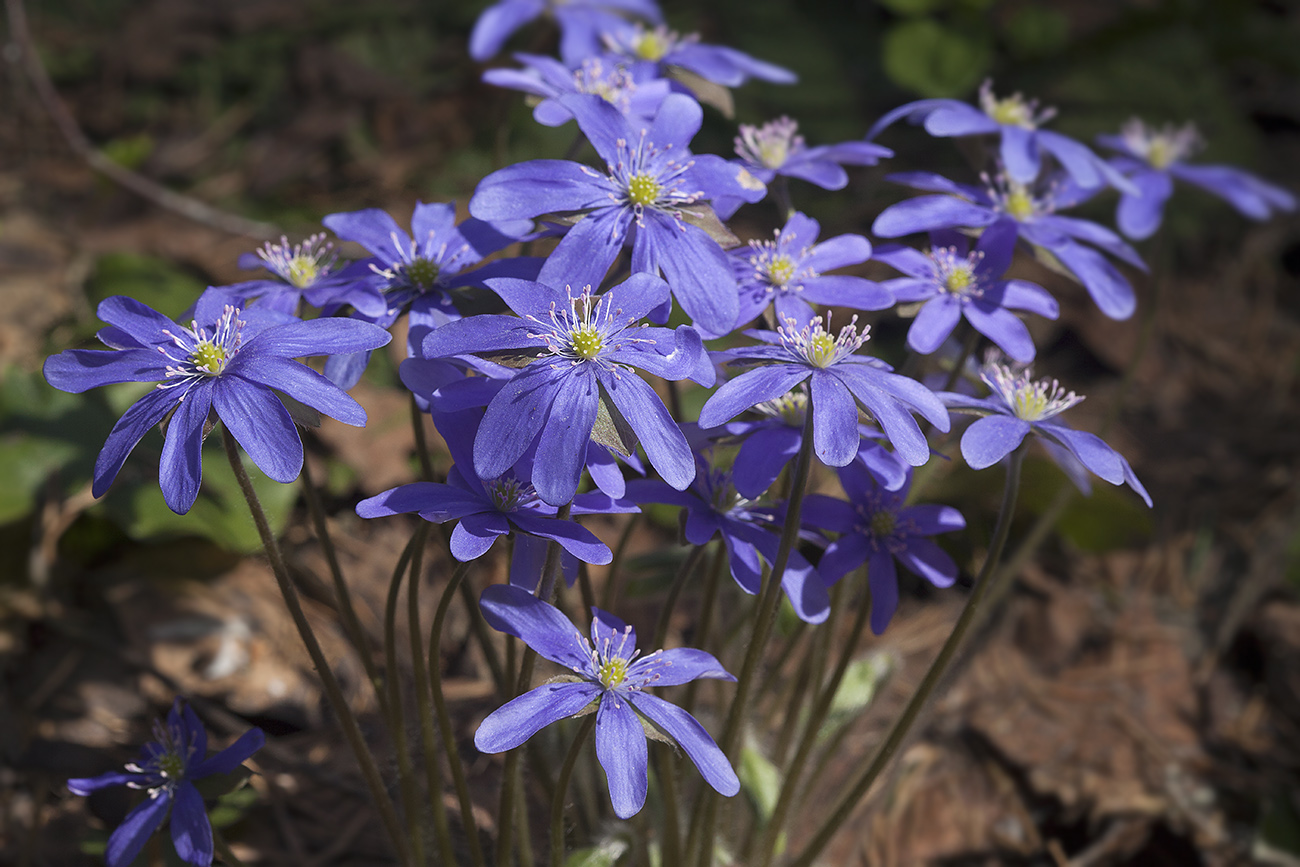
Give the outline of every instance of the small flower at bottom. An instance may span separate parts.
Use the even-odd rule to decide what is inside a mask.
[[[172,840],[177,854],[185,863],[207,867],[213,862],[213,836],[203,799],[193,782],[207,777],[231,773],[265,744],[265,736],[261,729],[251,728],[224,750],[208,757],[206,732],[194,711],[178,699],[164,722],[155,722],[154,740],[143,747],[139,761],[128,764],[125,772],[110,772],[91,778],[68,779],[68,788],[73,794],[85,796],[101,788],[119,784],[148,791],[148,798],[131,812],[109,838],[104,858],[110,867],[123,867],[132,863],[170,811]]]
[[[644,805],[648,784],[647,723],[667,733],[697,766],[707,783],[727,797],[739,792],[739,781],[726,757],[700,723],[686,711],[644,691],[647,686],[677,686],[699,678],[735,680],[712,655],[697,649],[679,648],[638,655],[635,629],[607,613],[594,608],[590,642],[559,610],[518,587],[494,584],[483,592],[480,604],[486,620],[497,629],[520,638],[541,656],[574,672],[580,679],[546,683],[510,701],[489,715],[476,731],[475,744],[480,751],[497,754],[517,747],[550,723],[579,714],[595,702],[597,717],[595,735],[597,756],[606,775],[615,813],[624,820],[638,813]]]

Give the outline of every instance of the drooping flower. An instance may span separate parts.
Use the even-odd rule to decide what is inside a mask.
[[[697,34],[680,35],[662,25],[651,28],[638,23],[625,24],[601,32],[601,37],[606,50],[634,61],[654,66],[661,75],[667,73],[671,67],[679,67],[695,74],[708,81],[727,87],[737,87],[750,78],[781,84],[790,84],[797,81],[797,76],[787,69],[755,58],[734,48],[701,43]]]
[[[757,499],[767,491],[798,452],[801,444],[808,398],[807,391],[801,386],[780,397],[758,404],[752,408],[759,418],[729,422],[725,427],[726,433],[741,442],[732,467],[732,480],[738,494],[749,499]],[[880,432],[864,425],[859,428],[862,436],[857,459],[865,464],[880,484],[888,490],[896,490],[906,482],[908,465],[896,454],[884,448],[876,441],[884,438]]]
[[[813,418],[814,451],[822,462],[832,466],[844,466],[857,454],[860,440],[858,402],[870,413],[898,452],[910,465],[921,466],[930,458],[930,448],[910,412],[918,412],[943,432],[950,428],[947,413],[933,393],[915,380],[891,372],[884,361],[855,353],[868,338],[867,329],[857,332],[856,317],[836,335],[831,333],[828,312],[825,325],[821,316],[803,321],[788,319],[776,332],[750,331],[763,345],[713,352],[714,358],[727,364],[750,365],[754,367],[725,383],[708,400],[700,412],[699,423],[702,428],[713,428],[758,404],[781,397],[807,379]]]
[[[1121,195],[1116,218],[1121,231],[1136,241],[1150,237],[1160,225],[1165,205],[1171,195],[1175,179],[1197,186],[1226,201],[1245,217],[1263,221],[1278,212],[1290,212],[1296,210],[1296,200],[1293,194],[1248,172],[1227,165],[1193,165],[1184,161],[1203,144],[1193,124],[1181,128],[1170,125],[1158,130],[1135,118],[1125,123],[1119,136],[1107,135],[1097,137],[1100,144],[1119,153],[1110,162],[1131,180],[1138,191]]]
[[[450,538],[450,551],[458,561],[467,562],[484,556],[499,537],[516,534],[515,556],[511,565],[512,580],[535,585],[538,575],[530,568],[539,547],[544,551],[546,541],[555,541],[569,554],[587,563],[608,564],[613,554],[594,534],[574,521],[557,518],[557,509],[541,500],[531,480],[531,462],[520,462],[483,479],[473,470],[472,444],[483,423],[483,411],[473,408],[453,412],[432,412],[433,418],[454,459],[445,483],[419,482],[402,485],[360,502],[355,509],[362,518],[385,517],[403,513],[416,513],[429,523],[457,522]],[[603,510],[599,507],[585,508],[592,499],[608,504],[608,496],[585,494],[574,505],[573,514]],[[541,540],[541,546],[533,546],[526,538]],[[632,509],[608,509],[604,511],[636,511]]]
[[[728,760],[701,724],[686,711],[647,692],[647,687],[680,685],[700,678],[735,680],[710,653],[690,648],[676,648],[640,655],[635,630],[614,616],[594,607],[590,641],[557,609],[520,588],[507,585],[493,585],[484,590],[480,603],[484,616],[494,628],[520,638],[541,656],[573,672],[576,677],[545,683],[503,705],[485,718],[475,733],[475,746],[484,753],[499,753],[518,747],[546,725],[587,711],[596,713],[595,749],[606,777],[615,814],[625,819],[637,814],[644,805],[648,787],[648,754],[646,721],[675,741],[696,766],[708,784],[725,797],[739,792],[739,781]]]
[[[189,706],[177,699],[164,722],[154,722],[154,740],[143,747],[138,761],[126,765],[126,772],[109,772],[95,777],[68,779],[68,788],[74,795],[85,796],[107,786],[122,785],[148,791],[147,799],[131,811],[121,825],[110,836],[105,854],[108,867],[126,867],[135,860],[150,837],[170,814],[171,837],[177,854],[184,862],[201,867],[209,867],[213,860],[213,837],[203,798],[193,783],[206,777],[231,773],[265,744],[265,736],[261,729],[251,728],[225,749],[211,756],[207,756],[207,735],[198,717]]]
[[[1031,362],[1035,354],[1034,343],[1024,323],[1012,311],[1025,310],[1054,320],[1060,312],[1057,303],[1045,289],[1029,281],[1003,278],[1012,260],[1019,231],[1012,220],[1002,219],[985,228],[972,251],[966,235],[950,230],[931,231],[931,248],[924,253],[909,247],[888,247],[878,250],[875,257],[909,276],[882,283],[900,303],[922,303],[906,337],[909,347],[922,354],[932,354],[944,343],[962,318],[1016,361]]]
[[[695,479],[686,491],[678,491],[655,479],[636,479],[628,483],[628,498],[639,503],[661,503],[678,506],[687,511],[683,527],[686,542],[701,547],[718,534],[726,548],[731,576],[747,594],[756,595],[761,590],[763,563],[774,564],[780,545],[780,523],[775,511],[739,495],[732,482],[731,473],[714,467],[707,456],[697,453],[698,468]],[[823,623],[829,615],[829,597],[818,571],[796,550],[792,550],[785,570],[780,577],[782,588],[798,618],[810,623]]]
[[[871,243],[861,235],[845,234],[817,243],[820,227],[817,221],[797,212],[792,214],[783,228],[777,231],[773,241],[751,241],[748,246],[730,251],[740,291],[737,326],[747,323],[773,305],[777,323],[792,318],[803,320],[811,318],[814,312],[810,303],[847,307],[859,310],[884,310],[894,303],[894,296],[879,284],[861,277],[846,275],[829,275],[824,272],[868,261],[872,254]]]
[[[839,470],[839,477],[848,501],[812,493],[805,499],[802,518],[804,525],[841,534],[827,548],[818,566],[825,580],[831,583],[866,562],[871,593],[871,628],[878,635],[884,631],[897,608],[899,593],[895,561],[939,588],[952,586],[959,570],[949,555],[928,537],[965,528],[965,520],[955,508],[938,505],[905,505],[911,480],[897,491],[883,489],[861,461],[854,461]]]
[[[600,33],[623,26],[627,16],[638,17],[656,24],[662,22],[662,14],[654,0],[501,0],[484,11],[476,22],[469,39],[469,53],[474,60],[485,61],[495,55],[516,30],[546,13],[553,17],[561,31],[560,52],[566,64],[576,67],[583,59],[601,52]]]
[[[985,81],[979,91],[979,107],[953,99],[926,99],[906,104],[887,113],[868,131],[866,139],[873,139],[882,129],[905,117],[910,123],[923,125],[927,132],[936,137],[958,137],[986,134],[1001,135],[1000,161],[1011,179],[1021,184],[1032,184],[1041,174],[1043,152],[1050,153],[1081,188],[1093,188],[1109,185],[1126,192],[1136,192],[1131,182],[1085,145],[1059,133],[1041,129],[1042,125],[1055,116],[1055,109],[1039,109],[1036,101],[1027,100],[1020,94],[999,98],[993,94],[991,81]]]
[[[1072,392],[1068,392],[1055,380],[1031,378],[1031,368],[1021,365],[1007,365],[989,360],[981,370],[981,378],[991,391],[990,398],[980,398],[948,392],[939,395],[950,409],[982,416],[972,423],[961,436],[961,452],[968,465],[977,470],[993,465],[1014,451],[1031,432],[1065,450],[1094,474],[1113,485],[1128,484],[1150,507],[1153,502],[1126,459],[1094,434],[1075,430],[1056,420],[1057,416],[1085,398]]]
[[[1060,215],[1057,211],[1077,204],[1086,194],[1077,187],[1035,188],[1004,177],[984,178],[983,186],[960,184],[933,173],[913,172],[890,175],[887,179],[939,195],[919,196],[887,207],[874,221],[872,232],[886,238],[950,228],[982,228],[1008,218],[1016,224],[1019,237],[1036,250],[1041,250],[1065,267],[1085,287],[1101,311],[1110,318],[1120,320],[1130,317],[1137,306],[1131,283],[1101,252],[1107,253],[1145,272],[1146,267],[1135,250],[1111,230],[1088,220]]]
[[[708,387],[715,378],[698,333],[688,325],[673,330],[639,325],[641,319],[668,299],[668,288],[657,276],[636,274],[600,296],[588,286],[577,292],[570,285],[563,291],[543,283],[501,278],[488,281],[490,286],[520,317],[489,315],[470,317],[435,330],[426,337],[420,351],[427,359],[472,354],[522,353],[533,359],[491,400],[474,446],[474,465],[480,477],[493,478],[515,463],[535,441],[538,454],[532,480],[543,500],[556,506],[569,502],[578,487],[586,452],[602,403],[611,418],[620,417],[644,447],[648,459],[664,479],[680,490],[690,483],[696,469],[688,443],[659,397],[632,369],[638,368],[670,380],[691,379]]]
[[[357,308],[358,317],[387,328],[404,312],[409,312],[408,344],[413,352],[424,333],[460,316],[453,304],[452,290],[493,276],[534,277],[541,263],[535,258],[506,258],[474,269],[484,256],[504,248],[530,227],[524,222],[493,225],[473,218],[457,225],[454,203],[425,204],[417,201],[411,221],[411,235],[401,229],[387,212],[375,208],[330,214],[322,222],[344,240],[357,242],[375,257],[369,262],[371,290],[381,299],[379,315],[368,315],[367,309]],[[367,365],[369,353],[332,358],[326,365],[325,375],[345,389],[356,383]]]
[[[559,126],[572,119],[573,113],[557,99],[565,94],[594,94],[604,99],[635,123],[650,123],[664,98],[672,91],[670,81],[656,76],[654,70],[641,65],[629,66],[623,59],[607,56],[586,57],[577,69],[571,69],[553,58],[539,55],[516,53],[514,58],[526,66],[522,69],[499,68],[487,70],[483,75],[483,80],[492,84],[543,97],[534,108],[534,119],[545,126]]]
[[[712,217],[704,201],[728,194],[753,202],[762,196],[763,185],[744,172],[751,188],[743,187],[741,170],[714,155],[692,155],[688,145],[702,124],[702,109],[696,101],[682,94],[669,94],[650,126],[633,123],[598,95],[559,96],[558,101],[572,113],[607,168],[604,173],[578,163],[561,160],[533,160],[495,171],[481,181],[470,203],[470,212],[483,220],[516,220],[550,214],[570,214],[575,222],[544,263],[537,280],[550,285],[598,286],[626,242],[632,245],[632,271],[664,275],[679,303],[707,338],[727,333],[735,322],[737,303],[734,277],[724,250],[699,224]],[[666,303],[655,319],[665,322],[669,311]]]
[[[372,324],[351,319],[325,318],[304,321],[270,310],[241,310],[224,304],[220,294],[205,293],[197,302],[191,327],[181,326],[138,301],[117,295],[100,302],[97,315],[110,325],[99,332],[99,339],[113,351],[70,349],[45,360],[45,377],[53,387],[76,394],[109,383],[159,381],[159,385],[131,406],[112,429],[96,462],[92,491],[97,498],[106,492],[131,451],[152,426],[169,417],[158,477],[165,500],[172,510],[183,515],[193,506],[202,481],[201,450],[210,411],[214,412],[262,471],[278,482],[296,480],[303,462],[303,443],[277,391],[349,425],[364,426],[366,412],[337,386],[294,358],[371,350],[389,343],[389,333]]]

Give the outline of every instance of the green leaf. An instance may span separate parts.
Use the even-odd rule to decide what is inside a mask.
[[[897,660],[893,654],[886,652],[874,652],[849,664],[832,700],[830,711],[819,735],[827,736],[842,723],[861,714],[873,701],[897,669]]]
[[[239,787],[221,796],[214,807],[209,811],[209,819],[214,828],[220,829],[234,824],[241,819],[258,804],[259,798],[257,791],[250,786],[242,785]]]
[[[175,320],[195,301],[205,288],[203,281],[163,260],[127,253],[112,253],[99,258],[87,283],[87,295],[93,305],[113,295],[126,295],[151,307]]]
[[[779,769],[755,747],[747,744],[742,750],[739,766],[737,772],[742,787],[753,803],[761,821],[766,824],[770,818],[779,798],[782,786],[782,778]]]
[[[902,21],[887,31],[883,39],[882,60],[887,75],[896,83],[925,97],[956,97],[972,89],[986,74],[991,53],[987,37],[979,33],[957,32],[929,19]]]
[[[1047,57],[1062,50],[1068,41],[1069,33],[1069,19],[1064,13],[1057,9],[1044,5],[1027,4],[1014,13],[1005,26],[1004,35],[1011,53],[1022,58],[1036,58]]]
[[[622,840],[615,839],[606,841],[598,846],[576,850],[568,855],[564,862],[565,867],[614,867],[620,857],[628,851],[630,847],[628,843]]]

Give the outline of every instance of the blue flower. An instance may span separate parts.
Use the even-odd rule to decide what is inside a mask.
[[[715,240],[696,223],[712,216],[703,201],[728,194],[754,202],[765,188],[745,172],[752,189],[742,187],[742,170],[714,155],[692,155],[688,145],[702,124],[703,111],[696,101],[682,94],[669,94],[650,126],[633,124],[608,102],[595,95],[570,95],[558,99],[570,111],[606,166],[604,173],[578,163],[560,160],[532,160],[495,171],[480,182],[470,203],[470,213],[484,220],[514,220],[550,214],[570,214],[576,221],[551,253],[536,279],[549,285],[598,286],[626,242],[632,245],[632,272],[658,274],[662,271],[679,303],[707,338],[728,333],[736,321],[737,301],[735,283],[726,254]],[[655,321],[666,321],[669,310],[665,302]]]
[[[561,612],[518,587],[494,584],[483,592],[480,604],[485,617],[496,629],[518,637],[541,656],[572,671],[577,677],[554,680],[517,697],[488,715],[475,733],[475,746],[484,753],[499,753],[515,748],[550,723],[577,715],[595,704],[595,744],[616,815],[625,820],[642,810],[648,787],[647,721],[673,739],[698,768],[707,783],[721,794],[733,797],[739,790],[739,781],[726,757],[700,723],[687,712],[645,691],[648,687],[680,685],[700,678],[735,680],[710,653],[691,648],[659,650],[641,657],[634,628],[594,607],[590,642]]]
[[[628,483],[628,498],[639,503],[664,503],[685,509],[684,536],[689,545],[704,546],[716,535],[720,536],[726,551],[732,577],[747,594],[756,595],[761,590],[763,562],[774,563],[779,549],[779,521],[774,511],[738,494],[730,472],[713,467],[708,458],[697,454],[698,467],[695,479],[686,491],[678,491],[655,479],[637,479]],[[829,615],[829,597],[819,574],[797,550],[792,550],[785,572],[779,577],[783,588],[798,618],[810,623],[823,623]]]
[[[139,761],[126,765],[126,772],[109,772],[96,777],[68,779],[68,788],[75,795],[86,796],[99,789],[117,784],[148,791],[147,799],[131,811],[109,838],[105,858],[109,867],[125,867],[133,862],[149,838],[171,812],[171,836],[177,854],[186,863],[207,867],[213,861],[213,837],[203,799],[193,782],[211,776],[231,773],[265,744],[265,736],[261,729],[251,728],[223,751],[207,757],[207,734],[194,711],[177,699],[164,722],[155,722],[154,741],[143,746]]]
[[[994,95],[990,81],[985,81],[980,90],[978,107],[953,99],[926,99],[904,105],[884,115],[867,133],[868,140],[897,120],[905,118],[914,124],[923,124],[927,132],[936,137],[959,137],[984,134],[1001,134],[1000,161],[1013,181],[1023,184],[1032,184],[1040,176],[1043,152],[1050,153],[1080,187],[1089,189],[1109,185],[1126,192],[1136,192],[1132,183],[1085,145],[1058,133],[1040,129],[1041,125],[1055,116],[1055,109],[1039,110],[1036,101],[1027,101],[1019,93],[1001,99]]]
[[[1011,311],[1024,310],[1055,320],[1060,307],[1044,288],[1028,281],[1003,279],[1013,257],[1019,229],[1012,220],[1002,219],[985,228],[972,252],[966,235],[949,229],[931,232],[931,249],[925,253],[906,247],[889,247],[878,250],[875,257],[909,276],[882,283],[902,303],[921,303],[906,340],[913,350],[927,355],[936,351],[950,335],[962,317],[1016,361],[1031,362],[1036,354],[1032,339],[1024,323]]]
[[[798,123],[786,116],[757,127],[743,123],[739,128],[740,135],[735,138],[735,150],[743,166],[755,177],[768,185],[778,176],[797,178],[828,190],[840,190],[848,184],[848,175],[843,166],[873,166],[882,158],[894,156],[890,149],[865,141],[851,141],[808,148],[802,136],[797,134]],[[742,200],[729,198],[714,202],[714,207],[721,218],[728,219],[742,204]]]
[[[202,481],[201,448],[212,410],[262,471],[278,482],[292,482],[302,469],[303,449],[297,430],[277,391],[349,425],[364,426],[366,412],[337,386],[294,358],[374,349],[390,342],[389,333],[369,323],[333,317],[306,321],[255,307],[245,311],[224,304],[220,294],[205,293],[196,304],[192,325],[187,329],[134,299],[116,295],[101,302],[97,314],[110,326],[99,331],[99,339],[115,351],[67,350],[46,360],[43,373],[53,387],[76,394],[109,383],[159,381],[159,385],[130,407],[113,428],[96,462],[92,491],[97,498],[106,492],[131,451],[152,426],[168,418],[159,476],[163,497],[172,510],[183,515],[193,506]]]
[[[807,379],[813,416],[814,452],[823,463],[840,467],[850,462],[859,450],[858,401],[867,409],[899,453],[910,465],[919,466],[929,461],[930,448],[910,412],[918,412],[943,432],[949,430],[947,411],[931,391],[913,379],[890,372],[888,365],[878,359],[855,354],[868,337],[866,329],[858,334],[855,318],[835,336],[830,332],[828,312],[824,326],[821,316],[806,322],[790,319],[775,332],[761,331],[750,332],[766,344],[712,353],[715,358],[731,364],[757,365],[719,387],[700,411],[699,423],[702,428],[717,427],[747,409],[782,396]]]
[[[1194,126],[1189,124],[1181,128],[1168,126],[1161,130],[1150,128],[1136,117],[1125,124],[1119,136],[1098,136],[1098,142],[1119,153],[1111,162],[1129,178],[1137,189],[1136,193],[1123,193],[1117,211],[1117,223],[1125,235],[1136,240],[1149,238],[1160,225],[1165,204],[1171,195],[1175,179],[1195,185],[1225,200],[1244,216],[1256,220],[1265,220],[1278,211],[1290,212],[1296,210],[1296,199],[1290,192],[1237,168],[1223,165],[1190,165],[1184,159],[1200,147],[1201,141]]]
[[[872,255],[871,243],[861,235],[844,234],[817,244],[820,227],[817,221],[797,212],[790,216],[785,226],[777,232],[773,241],[751,241],[748,246],[730,251],[739,286],[739,312],[736,325],[746,324],[772,305],[778,323],[792,317],[801,321],[811,318],[814,312],[809,303],[840,306],[861,310],[882,310],[894,305],[894,296],[879,284],[861,277],[846,275],[828,275],[824,272],[866,262]]]
[[[668,299],[668,288],[658,277],[636,274],[599,297],[587,286],[579,294],[539,283],[501,278],[488,283],[520,317],[489,315],[470,317],[435,330],[426,337],[420,351],[428,358],[524,351],[533,359],[490,401],[474,447],[474,467],[480,476],[492,479],[517,462],[535,441],[537,454],[532,480],[543,500],[556,506],[569,502],[577,488],[589,443],[602,403],[613,419],[621,419],[643,446],[650,463],[674,488],[685,488],[696,472],[688,443],[655,391],[632,370],[637,367],[669,380],[691,379],[703,385],[712,385],[715,375],[696,330],[686,325],[674,330],[637,325],[641,318]]]
[[[963,457],[973,469],[982,469],[997,463],[1016,449],[1031,432],[1044,439],[1053,458],[1058,456],[1057,448],[1061,448],[1095,475],[1114,485],[1127,484],[1151,507],[1151,498],[1126,460],[1096,435],[1073,429],[1055,420],[1056,416],[1083,400],[1082,396],[1066,391],[1054,380],[1032,380],[1030,368],[989,362],[982,368],[981,377],[992,393],[988,399],[946,392],[940,395],[946,405],[955,411],[982,415],[963,432],[960,446]],[[1073,466],[1065,465],[1064,469],[1073,479],[1075,475]]]
[[[633,122],[647,123],[652,120],[664,98],[672,91],[670,81],[657,76],[654,70],[641,65],[628,66],[624,59],[608,56],[586,57],[577,69],[571,69],[553,58],[538,55],[518,53],[513,56],[526,67],[521,70],[499,68],[487,70],[483,75],[483,80],[494,85],[523,91],[543,98],[534,108],[534,119],[546,126],[559,126],[573,118],[572,113],[557,98],[567,94],[592,94],[602,97]]]
[[[1077,204],[1087,193],[1069,185],[1043,190],[1001,176],[985,179],[982,187],[960,184],[933,173],[915,172],[890,175],[888,179],[940,195],[922,196],[890,205],[876,219],[871,230],[882,237],[893,238],[912,233],[950,228],[982,228],[1004,219],[1014,220],[1020,238],[1033,247],[1044,251],[1066,268],[1085,287],[1101,311],[1111,319],[1127,319],[1137,307],[1134,292],[1126,277],[1099,250],[1144,271],[1146,267],[1134,249],[1111,230],[1091,221],[1059,215],[1056,211]]]
[[[957,565],[929,536],[965,528],[964,517],[953,507],[936,505],[905,506],[911,480],[897,491],[884,490],[862,462],[854,461],[839,470],[840,481],[849,501],[811,493],[804,501],[803,520],[806,525],[841,534],[827,548],[818,566],[825,580],[832,583],[859,566],[868,563],[868,581],[871,592],[871,629],[878,635],[884,631],[897,608],[899,594],[895,561],[938,587],[952,586],[958,574]]]
[[[426,204],[418,201],[412,215],[410,235],[400,228],[387,212],[375,208],[327,215],[322,222],[344,240],[357,242],[375,257],[369,262],[371,290],[380,296],[379,315],[371,315],[368,307],[357,307],[357,317],[387,328],[405,311],[409,312],[408,345],[412,352],[426,332],[460,316],[453,304],[451,291],[491,276],[535,277],[540,263],[534,258],[507,258],[470,271],[483,257],[512,243],[530,227],[525,223],[493,225],[473,218],[456,225],[456,211],[453,203]],[[369,361],[369,352],[329,359],[325,369],[325,375],[345,389],[357,383]]]
[[[671,67],[679,67],[695,74],[708,81],[728,87],[737,87],[750,77],[773,83],[790,84],[797,81],[797,76],[787,69],[759,60],[734,48],[700,43],[698,34],[680,35],[664,26],[648,28],[640,24],[622,24],[602,32],[601,37],[607,50],[655,67],[662,75]]]
[[[262,278],[214,288],[208,291],[223,293],[231,306],[246,307],[254,299],[260,306],[297,316],[301,300],[316,308],[332,305],[350,304],[363,313],[376,316],[384,313],[384,303],[370,286],[371,271],[366,262],[353,262],[340,266],[332,243],[327,241],[324,233],[318,233],[291,247],[286,236],[277,243],[267,243],[253,254],[242,254],[239,260],[240,267],[247,269],[265,268],[275,279]]]
[[[623,26],[628,15],[645,19],[657,24],[662,21],[662,14],[654,0],[501,0],[484,11],[476,22],[469,39],[469,53],[474,60],[484,61],[495,55],[516,30],[545,13],[549,13],[559,26],[561,33],[560,53],[566,64],[576,67],[583,59],[602,51],[600,33]]]

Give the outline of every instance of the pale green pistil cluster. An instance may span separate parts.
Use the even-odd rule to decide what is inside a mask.
[[[627,190],[628,202],[634,206],[647,207],[654,205],[659,199],[661,192],[661,186],[654,177],[646,173],[638,173],[628,181]]]
[[[415,258],[405,265],[404,269],[407,277],[412,286],[421,291],[428,291],[434,287],[440,272],[439,266],[432,260],[425,258]]]
[[[1024,368],[1018,371],[1002,364],[991,364],[986,366],[980,377],[1006,404],[1019,419],[1029,422],[1040,421],[1051,418],[1082,401],[1084,397],[1067,391],[1055,380],[1044,379],[1036,381],[1030,379],[1030,368]]]
[[[594,359],[600,354],[604,342],[600,331],[592,325],[576,329],[571,332],[569,341],[574,354],[578,357],[588,361]]]
[[[998,98],[993,94],[991,82],[986,81],[980,89],[979,100],[981,110],[997,123],[1007,126],[1014,126],[1029,130],[1034,130],[1054,116],[1055,110],[1050,108],[1039,111],[1036,101],[1025,99],[1019,92],[1009,97]]]
[[[1174,163],[1183,159],[1201,146],[1202,141],[1194,124],[1187,124],[1182,127],[1168,125],[1159,130],[1149,127],[1142,120],[1134,118],[1125,123],[1121,131],[1121,136],[1128,148],[1155,169],[1164,170]]]
[[[185,768],[185,764],[183,758],[178,754],[174,752],[168,752],[161,757],[157,762],[158,770],[161,775],[169,780],[179,779],[183,775]]]
[[[767,266],[767,277],[769,282],[775,286],[784,286],[793,278],[795,271],[795,265],[792,259],[786,255],[781,255],[772,259]]]
[[[785,325],[778,328],[781,343],[797,358],[818,368],[825,369],[851,355],[869,338],[869,327],[865,327],[860,334],[855,326],[858,318],[855,314],[849,324],[840,330],[838,336],[832,336],[829,329],[831,314],[827,312],[825,327],[820,316],[801,329],[796,330],[797,321],[787,317]]]
[[[598,676],[601,683],[608,689],[616,688],[622,684],[626,678],[628,667],[628,660],[620,656],[614,656],[603,659],[598,669]]]
[[[928,254],[936,283],[947,293],[960,296],[978,296],[982,294],[977,265],[984,255],[978,250],[966,256],[959,255],[957,249],[953,247],[931,249]]]
[[[269,243],[256,251],[267,267],[297,289],[309,288],[321,278],[330,273],[337,259],[337,255],[323,233],[318,233],[291,247],[286,236],[281,238],[279,245]]]
[[[537,497],[532,485],[524,483],[513,477],[501,477],[485,483],[485,489],[496,507],[502,512],[511,512],[535,502]]]
[[[223,371],[227,358],[227,354],[224,348],[209,341],[200,341],[191,356],[190,360],[197,372],[212,376],[218,375]]]
[[[805,420],[807,407],[807,394],[802,391],[792,391],[780,397],[757,404],[754,409],[765,415],[781,419],[785,424],[796,427],[802,426]]]
[[[894,534],[897,524],[897,518],[894,512],[886,510],[874,512],[870,519],[870,527],[872,535],[879,539],[888,538]]]

